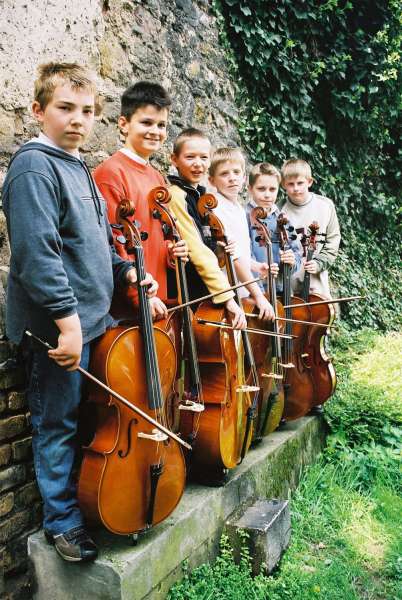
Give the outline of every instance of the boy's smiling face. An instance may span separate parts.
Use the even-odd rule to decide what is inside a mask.
[[[199,137],[192,137],[184,142],[180,150],[179,155],[172,154],[171,159],[173,164],[177,169],[181,177],[193,186],[197,186],[203,180],[207,173],[210,163],[210,159],[211,145],[208,139]]]
[[[66,83],[65,85],[57,86],[54,91],[52,97],[44,109],[41,107],[39,102],[35,101],[32,106],[32,111],[37,121],[41,124],[43,133],[58,146],[67,152],[77,156],[79,147],[82,146],[89,135],[93,127],[95,115],[95,100],[94,93],[87,89],[83,88],[73,88],[70,84]]]
[[[285,178],[282,184],[282,186],[285,190],[289,198],[294,204],[301,205],[305,203],[308,199],[309,195],[309,189],[313,182],[312,178],[307,177],[300,175],[294,176]]]
[[[211,185],[215,187],[218,191],[220,193],[227,198],[233,201],[237,200],[239,194],[244,186],[245,176],[241,163],[235,160],[228,160],[219,164],[216,168],[214,175],[209,178]]]
[[[153,105],[148,105],[138,108],[129,119],[123,116],[119,116],[119,126],[122,133],[126,136],[125,147],[131,150],[144,159],[149,160],[150,156],[159,150],[167,136],[167,131],[168,109],[164,108],[160,109]]]
[[[270,212],[276,200],[278,194],[279,186],[278,178],[273,175],[261,174],[257,178],[252,186],[249,186],[249,191],[256,204],[266,209]]]

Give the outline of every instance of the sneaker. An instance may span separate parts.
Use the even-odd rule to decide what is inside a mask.
[[[98,550],[95,544],[86,531],[81,525],[61,534],[54,536],[45,530],[45,536],[49,544],[55,545],[55,548],[58,553],[64,560],[72,562],[84,562],[96,560],[98,554]]]

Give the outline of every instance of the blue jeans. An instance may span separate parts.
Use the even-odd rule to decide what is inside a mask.
[[[28,395],[33,431],[32,441],[36,476],[44,507],[44,517],[43,526],[49,533],[56,535],[83,524],[83,518],[79,509],[77,498],[76,485],[73,474],[75,460],[78,448],[78,438],[77,431],[79,406],[81,399],[83,376],[77,371],[67,372],[47,356],[47,350],[35,350],[30,352],[30,371]],[[82,356],[80,366],[88,369],[90,343],[83,345]]]

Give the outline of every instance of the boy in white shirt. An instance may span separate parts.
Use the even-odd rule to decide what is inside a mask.
[[[256,272],[267,269],[267,265],[262,266],[252,260],[248,224],[245,210],[239,201],[239,195],[245,183],[245,160],[240,148],[220,148],[213,154],[209,171],[209,182],[217,191],[218,206],[213,210],[222,222],[227,238],[235,240],[237,247],[234,256],[234,265],[239,281],[246,281],[253,278],[252,270]],[[252,283],[244,288],[240,288],[241,297],[251,296],[259,310],[259,318],[274,320],[274,313],[272,307],[264,295],[258,283]]]

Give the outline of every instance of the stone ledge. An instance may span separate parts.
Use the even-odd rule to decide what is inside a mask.
[[[211,488],[193,484],[188,486],[180,504],[168,519],[140,539],[138,546],[132,546],[129,539],[103,532],[99,532],[94,536],[100,547],[100,555],[95,563],[88,565],[76,565],[63,562],[45,541],[42,531],[36,533],[28,539],[28,551],[34,567],[36,578],[35,600],[96,600],[160,600],[164,598],[171,585],[182,577],[182,563],[186,560],[191,568],[216,556],[219,540],[225,521],[241,503],[252,503],[257,498],[287,498],[290,490],[296,488],[303,468],[314,461],[323,447],[325,439],[325,426],[322,420],[316,417],[306,417],[287,425],[284,429],[271,435],[260,445],[249,453],[243,463],[231,473],[227,484],[221,488]]]

